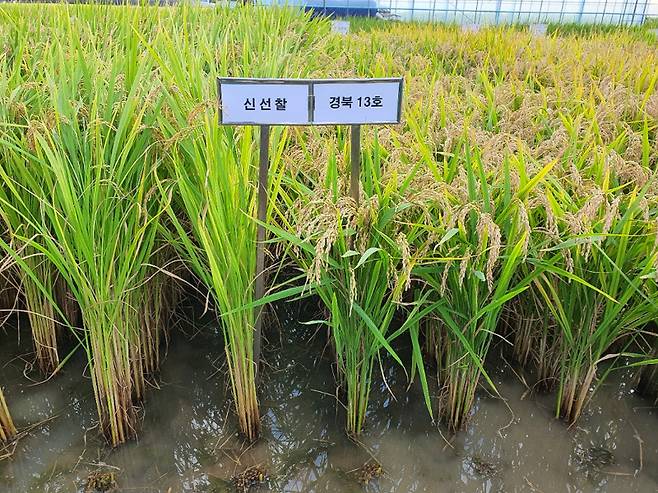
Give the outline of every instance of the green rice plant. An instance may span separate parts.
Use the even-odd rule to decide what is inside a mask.
[[[14,249],[19,250],[24,262],[16,268],[19,290],[25,301],[25,309],[29,322],[37,365],[45,375],[49,375],[58,368],[60,361],[57,342],[60,322],[54,306],[56,269],[40,251],[30,245],[39,233],[23,219],[27,217],[33,220],[40,215],[41,203],[29,190],[18,188],[13,191],[20,192],[20,196],[3,190],[0,195],[3,206],[1,215],[9,233]],[[21,162],[12,161],[12,152],[3,151],[4,157],[0,166],[0,174],[4,181],[11,176],[20,176],[21,171],[17,168],[25,165]],[[19,243],[18,237],[29,238],[26,242]],[[25,265],[25,269],[19,268]]]
[[[58,267],[81,308],[84,332],[80,337],[89,356],[101,425],[114,446],[135,434],[137,424],[133,403],[133,394],[141,398],[144,389],[143,348],[140,342],[142,322],[141,310],[150,310],[141,295],[148,272],[146,265],[151,259],[159,212],[156,197],[149,189],[149,155],[143,139],[138,137],[137,131],[145,112],[137,108],[138,98],[124,108],[124,118],[117,121],[119,131],[115,137],[110,127],[89,129],[98,135],[104,133],[98,149],[86,129],[78,130],[83,134],[74,137],[81,146],[80,153],[71,155],[66,139],[71,126],[60,128],[62,138],[40,138],[35,159],[43,163],[54,178],[51,202],[43,202],[52,226],[52,236],[48,238],[44,252]],[[117,151],[122,140],[122,153],[112,154],[110,144]],[[70,165],[73,159],[82,165],[78,168]]]
[[[44,294],[40,287],[22,269],[17,269],[18,284],[26,304],[25,310],[29,320],[37,364],[43,373],[47,375],[53,372],[60,364],[57,341],[58,337],[59,322],[50,300],[54,299],[56,271],[53,265],[35,249],[26,244],[15,244],[14,248],[21,250],[25,263],[38,279],[41,286],[50,291]],[[0,121],[7,132],[11,132],[15,135],[21,131],[17,128],[28,120],[27,109],[22,101],[34,96],[35,91],[24,88],[27,82],[20,64],[5,64],[0,74],[0,92],[5,103],[0,106]],[[6,229],[6,241],[15,241],[15,236],[19,235],[31,238],[39,234],[22,219],[27,216],[33,218],[40,216],[40,201],[28,190],[22,189],[20,195],[12,195],[3,188],[0,192],[0,198],[4,204],[0,212],[0,221]],[[16,153],[3,147],[0,151],[0,173],[4,176],[17,176],[24,173],[22,160],[16,158]],[[18,50],[27,49],[19,43]]]
[[[37,363],[42,372],[47,375],[54,371],[60,363],[57,344],[58,323],[53,305],[56,272],[52,264],[36,249],[29,245],[29,241],[35,241],[36,231],[24,221],[25,217],[36,218],[40,213],[40,202],[27,190],[21,190],[21,197],[12,197],[3,189],[0,195],[3,205],[1,216],[14,243],[19,243],[15,240],[19,235],[30,239],[27,243],[14,244],[14,248],[21,252],[27,270],[38,279],[36,283],[24,269],[17,269],[19,279],[18,283],[26,304],[25,310],[29,320]],[[0,165],[0,174],[4,179],[20,173],[7,155],[12,153],[4,151],[5,157]]]
[[[657,299],[647,288],[655,273],[656,253],[653,235],[648,232],[644,218],[642,194],[631,192],[624,196],[619,195],[611,200],[603,193],[591,195],[580,208],[574,209],[573,196],[565,193],[556,183],[551,183],[549,198],[553,215],[559,223],[568,223],[568,233],[561,236],[556,245],[545,249],[554,256],[538,263],[547,269],[534,283],[533,288],[544,300],[560,330],[560,337],[555,340],[554,357],[559,358],[557,408],[556,413],[572,424],[577,420],[591,395],[591,388],[594,383],[601,384],[608,372],[597,374],[598,367],[604,360],[615,359],[623,353],[644,326],[653,319]],[[621,349],[610,352],[617,344]]]
[[[254,178],[254,153],[249,150],[253,143],[250,129],[245,129],[240,145],[233,132],[218,128],[213,116],[209,114],[204,120],[204,125],[172,151],[171,164],[175,186],[167,191],[178,197],[167,210],[172,229],[169,240],[177,249],[195,274],[210,290],[209,294],[217,307],[226,342],[226,351],[234,398],[240,429],[251,441],[257,438],[259,429],[259,412],[256,391],[256,363],[254,359],[254,333],[253,284],[256,273],[256,251],[255,246],[256,224],[253,218],[256,194],[252,185]],[[240,153],[235,152],[239,146],[243,146]]]
[[[69,25],[63,44],[52,49],[42,82],[48,89],[44,105],[49,113],[20,132],[4,131],[3,143],[13,155],[18,173],[3,175],[3,185],[11,197],[2,204],[6,208],[20,200],[25,191],[39,203],[39,215],[14,208],[25,224],[26,231],[14,231],[12,239],[35,250],[55,268],[80,307],[84,330],[75,328],[73,333],[87,353],[101,428],[113,446],[121,443],[136,434],[137,418],[134,397],[140,398],[144,391],[144,349],[141,344],[142,311],[151,309],[142,293],[146,289],[161,209],[153,183],[155,159],[151,129],[157,112],[158,100],[147,82],[152,68],[147,58],[126,47],[115,47],[103,56],[93,48],[80,46],[79,33]],[[19,265],[33,280],[38,281],[38,273],[30,267],[20,249],[12,248],[11,252]],[[125,15],[119,25],[128,43],[137,40],[130,15]],[[45,295],[52,288],[44,283],[40,287]],[[64,45],[74,56],[64,55]]]
[[[0,443],[6,442],[12,439],[16,435],[17,431],[10,414],[2,389],[0,387]]]
[[[434,202],[435,216],[440,220],[424,225],[434,240],[430,255],[414,270],[435,302],[435,307],[427,316],[424,323],[427,336],[434,344],[432,349],[437,363],[440,388],[439,415],[452,431],[459,430],[465,425],[474,403],[477,387],[482,376],[495,392],[493,383],[484,369],[484,362],[497,330],[500,317],[504,306],[527,289],[536,272],[523,278],[518,278],[517,271],[528,254],[529,230],[524,198],[550,169],[550,165],[541,170],[536,176],[524,180],[514,194],[507,172],[507,179],[493,179],[486,175],[479,155],[471,151],[467,143],[461,143],[453,158],[446,158],[444,165],[449,166],[448,161],[458,161],[465,169],[465,174],[457,174],[452,181],[452,192],[468,198],[462,203],[457,196],[448,195]]]
[[[420,231],[417,220],[423,209],[406,195],[410,180],[399,183],[394,173],[387,182],[379,181],[384,169],[383,150],[376,141],[364,146],[360,201],[346,195],[347,181],[336,156],[327,163],[323,182],[316,181],[311,189],[295,178],[284,183],[279,211],[287,211],[279,219],[280,227],[270,227],[279,241],[285,241],[290,247],[289,253],[306,276],[309,293],[317,294],[323,305],[328,318],[315,322],[327,325],[338,371],[338,383],[345,395],[346,430],[349,435],[358,436],[364,428],[371,387],[372,373],[386,353],[402,366],[403,362],[391,346],[393,340],[417,326],[420,304],[406,313],[402,324],[393,331],[392,322],[406,291],[411,286],[411,272],[423,248],[413,252],[410,245],[420,243],[416,236]],[[341,131],[336,145],[345,158],[348,147]],[[429,397],[422,364],[419,369],[427,402]],[[414,363],[422,359],[419,346],[415,346]]]
[[[256,384],[258,364],[254,347],[256,312],[262,302],[254,299],[254,283],[257,275],[269,276],[267,272],[258,273],[256,264],[258,167],[255,133],[252,127],[237,128],[219,127],[216,110],[216,77],[230,75],[270,76],[299,75],[302,59],[294,56],[318,42],[317,32],[327,30],[327,26],[308,19],[291,10],[259,10],[248,6],[237,10],[216,9],[212,28],[202,35],[192,35],[184,25],[176,26],[153,42],[152,53],[164,75],[166,110],[160,117],[158,128],[167,152],[166,166],[162,170],[162,192],[171,199],[168,209],[168,224],[164,231],[168,241],[208,291],[207,298],[212,301],[223,332],[233,398],[241,433],[251,441],[259,436],[260,420]],[[273,130],[269,182],[265,186],[269,199],[267,214],[269,218],[276,203],[281,181],[281,154],[287,142],[287,131]],[[181,15],[195,17],[207,13],[182,7]],[[218,44],[223,47],[223,56],[217,62],[214,55]]]

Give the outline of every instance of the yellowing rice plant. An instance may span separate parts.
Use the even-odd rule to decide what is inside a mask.
[[[0,444],[9,440],[14,437],[17,431],[13,422],[6,403],[4,395],[0,388]]]
[[[655,390],[655,324],[657,316],[658,218],[658,45],[638,30],[614,30],[578,36],[534,36],[521,28],[499,27],[468,34],[453,27],[357,21],[350,36],[331,35],[329,22],[286,9],[252,7],[200,9],[184,5],[168,8],[76,5],[6,5],[0,8],[0,161],[1,246],[15,264],[21,299],[28,317],[38,365],[49,374],[67,365],[58,343],[65,333],[86,355],[101,428],[113,446],[138,435],[140,402],[148,397],[147,381],[155,376],[177,291],[193,285],[224,339],[228,380],[240,432],[251,441],[259,437],[258,352],[254,349],[256,312],[265,302],[300,295],[317,296],[333,354],[348,433],[356,436],[365,428],[373,373],[388,358],[420,384],[430,419],[437,415],[454,432],[466,426],[480,385],[496,388],[485,367],[493,345],[510,346],[518,361],[547,388],[555,390],[556,413],[572,424],[581,415],[593,393],[611,371],[632,364],[642,368],[642,388]],[[405,76],[403,124],[364,128],[359,202],[349,196],[349,144],[345,128],[273,128],[267,221],[266,300],[255,300],[258,130],[218,125],[216,82],[217,76],[338,78]],[[2,399],[0,439],[15,432]],[[411,340],[411,362],[400,356],[395,345]],[[281,281],[276,274],[292,267],[301,271]],[[429,391],[437,375],[438,397]]]

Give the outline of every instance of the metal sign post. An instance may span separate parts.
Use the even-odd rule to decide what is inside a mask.
[[[355,201],[358,207],[360,195],[360,178],[361,156],[361,125],[351,125],[351,132],[350,140],[351,150],[351,164],[350,187],[350,192],[351,196]]]
[[[256,270],[255,289],[254,296],[257,301],[265,295],[265,251],[264,247],[265,237],[265,229],[263,225],[266,221],[267,217],[268,189],[267,191],[269,164],[269,139],[270,129],[269,125],[260,125],[259,169],[258,200],[258,215],[256,257]],[[254,361],[258,362],[260,358],[262,343],[262,319],[263,305],[255,308],[256,312],[255,319],[254,350]],[[256,364],[256,373],[258,369],[258,364]]]
[[[220,125],[256,125],[260,127],[258,202],[257,214],[259,223],[257,228],[255,300],[261,300],[265,293],[265,227],[268,199],[269,137],[271,125],[350,125],[351,158],[350,194],[358,205],[360,190],[361,145],[361,124],[393,124],[400,123],[403,80],[399,78],[375,79],[330,79],[324,80],[219,78],[218,83]],[[263,306],[255,308],[254,361],[257,373],[262,345],[262,320]]]

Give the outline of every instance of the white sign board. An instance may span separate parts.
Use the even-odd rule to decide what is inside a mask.
[[[462,31],[467,32],[471,32],[476,33],[480,31],[481,26],[478,24],[464,24],[466,25],[462,25]]]
[[[348,35],[350,28],[350,21],[342,20],[333,20],[331,26],[332,32],[344,35]]]
[[[374,124],[397,123],[400,119],[401,81],[382,81],[344,82],[337,81],[333,82],[316,82],[313,86],[314,105],[313,103],[313,124]]]
[[[277,124],[304,125],[309,123],[310,117],[309,97],[310,93],[309,85],[304,83],[283,83],[279,81],[256,82],[246,79],[238,80],[223,79],[219,85],[220,111],[222,124]]]
[[[533,24],[530,26],[530,30],[532,35],[537,37],[546,36],[548,28],[547,24]]]
[[[380,124],[399,123],[401,116],[402,79],[314,80],[292,79],[249,79],[223,78],[218,80],[220,115],[220,123],[231,125],[321,125],[344,124]]]

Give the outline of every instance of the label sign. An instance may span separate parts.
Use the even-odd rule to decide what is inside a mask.
[[[313,86],[314,103],[313,124],[373,124],[396,123],[400,120],[401,81],[379,81],[348,82],[337,81],[333,82],[316,82]]]
[[[401,117],[402,79],[314,80],[292,79],[249,79],[223,78],[218,80],[218,85],[220,112],[220,123],[231,125],[323,125],[346,124],[382,124],[399,123]]]
[[[331,26],[332,32],[344,35],[348,35],[350,28],[350,21],[342,20],[333,20]]]
[[[246,79],[239,80],[223,79],[219,84],[220,109],[221,121],[225,124],[278,124],[301,125],[309,124],[310,116],[309,98],[310,92],[308,84],[302,83],[275,81],[260,82]]]
[[[466,24],[462,26],[462,31],[467,32],[471,32],[476,33],[480,31],[481,26],[478,24]]]

